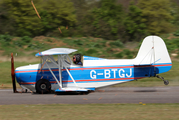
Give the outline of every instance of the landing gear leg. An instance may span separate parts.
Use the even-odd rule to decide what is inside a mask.
[[[169,81],[168,80],[164,80],[164,78],[158,75],[156,75],[156,77],[163,80],[165,85],[168,85],[169,83]]]

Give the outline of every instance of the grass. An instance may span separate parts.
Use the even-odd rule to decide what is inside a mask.
[[[80,53],[83,55],[98,57],[111,58],[118,58],[113,54],[116,54],[120,52],[121,51],[120,49],[124,48],[124,47],[123,43],[119,40],[113,41],[115,40],[105,40],[101,38],[83,37],[78,38],[78,37],[55,38],[50,37],[40,36],[34,38],[30,38],[26,36],[19,38],[21,37],[13,37],[5,35],[0,35],[0,52],[2,52],[2,55],[5,56],[10,56],[10,54],[11,52],[16,53],[18,53],[19,56],[32,56],[32,53],[36,53],[42,51],[52,48],[58,47],[62,47],[78,49],[78,53]]]
[[[150,104],[141,103],[137,104],[70,104],[62,104],[40,105],[1,105],[0,108],[0,119],[7,120],[14,119],[12,120],[17,120],[21,118],[28,120],[35,119],[41,120],[39,119],[49,119],[58,120],[56,119],[65,120],[92,120],[90,119],[97,120],[128,120],[178,120],[179,118],[179,113],[178,115],[179,108],[179,104]]]
[[[12,88],[12,84],[11,73],[11,63],[9,62],[0,62],[0,72],[1,70],[0,74],[1,78],[0,76],[0,89],[5,88]],[[20,66],[27,65],[30,63],[22,62],[15,62],[14,66],[15,68]]]
[[[11,52],[18,53],[19,56],[32,56],[32,54],[42,51],[52,48],[58,47],[62,47],[78,49],[78,53],[80,53],[83,55],[98,57],[107,58],[134,58],[137,54],[141,42],[134,42],[136,41],[123,43],[122,44],[121,40],[105,40],[101,38],[85,37],[75,37],[57,38],[41,36],[38,36],[34,38],[31,38],[27,36],[21,37],[14,37],[7,35],[0,35],[0,53],[2,53],[2,55],[9,56]],[[166,44],[169,51],[169,53],[173,53],[177,54],[177,58],[179,57],[178,53],[179,53],[178,49],[179,45],[179,36],[167,35],[169,36],[164,35],[166,36],[162,36]]]
[[[143,87],[160,86],[166,86],[163,83],[163,81],[157,78],[151,77],[153,78],[146,78],[137,80],[139,81],[134,81],[121,84],[115,85],[113,86],[116,87]],[[10,88],[12,87],[11,83],[12,79],[11,81],[11,75],[10,62],[1,62],[0,65],[1,66],[0,69],[1,73],[0,71],[0,89],[5,88]],[[179,74],[178,76],[179,70],[179,62],[175,61],[173,61],[172,69],[168,72],[160,74],[163,77],[170,82],[168,86],[179,86]],[[30,63],[23,62],[15,62],[15,68],[21,66],[30,64]],[[34,64],[35,63],[31,63],[32,64]]]

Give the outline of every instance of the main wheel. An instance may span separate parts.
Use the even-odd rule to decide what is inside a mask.
[[[36,90],[37,93],[42,94],[46,94],[51,91],[51,85],[49,81],[45,79],[41,79],[37,81],[35,86]]]

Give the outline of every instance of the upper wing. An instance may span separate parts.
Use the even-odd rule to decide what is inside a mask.
[[[73,52],[78,51],[74,49],[64,48],[53,48],[51,49],[37,53],[35,56],[40,56],[53,55],[67,54],[69,54]]]

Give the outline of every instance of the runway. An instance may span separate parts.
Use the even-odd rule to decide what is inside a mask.
[[[47,94],[36,94],[28,92],[29,93],[13,93],[12,90],[8,89],[1,89],[0,92],[0,105],[21,104],[81,104],[102,103],[179,103],[179,86],[174,87],[168,86],[164,86],[166,87],[122,87],[118,88],[114,87],[111,87],[100,89],[95,92],[91,93],[87,95],[72,95],[74,94],[69,95],[65,95]]]

